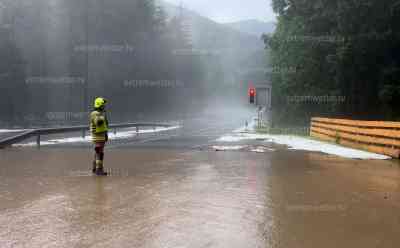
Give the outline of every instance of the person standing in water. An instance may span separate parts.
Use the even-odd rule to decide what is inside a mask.
[[[90,114],[90,129],[95,151],[95,158],[93,162],[93,166],[92,171],[95,174],[99,176],[105,176],[108,174],[104,170],[103,164],[104,158],[104,150],[105,146],[108,141],[108,125],[109,125],[105,109],[107,101],[103,97],[99,97],[95,99],[94,106],[94,110]]]

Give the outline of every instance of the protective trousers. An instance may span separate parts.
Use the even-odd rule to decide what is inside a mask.
[[[104,153],[105,142],[95,142],[95,157],[93,165],[94,165],[93,169],[103,169]]]

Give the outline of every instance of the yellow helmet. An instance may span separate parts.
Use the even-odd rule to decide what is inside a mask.
[[[94,104],[94,108],[103,108],[105,105],[107,101],[105,101],[107,100],[101,97],[97,97],[99,98],[96,98]]]

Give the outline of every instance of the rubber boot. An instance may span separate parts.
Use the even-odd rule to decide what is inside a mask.
[[[94,159],[92,169],[92,173],[96,173],[96,162]]]
[[[96,175],[99,176],[107,176],[108,175],[107,171],[106,173],[102,167],[101,168],[97,168],[96,171]]]
[[[96,170],[95,174],[98,176],[105,176],[109,174],[106,172],[104,172],[103,163],[104,162],[100,160],[96,160]]]

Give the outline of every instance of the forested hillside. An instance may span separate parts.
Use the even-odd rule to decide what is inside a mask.
[[[100,95],[110,99],[111,106],[120,111],[112,113],[115,119],[134,118],[133,114],[140,114],[145,111],[138,103],[147,99],[147,111],[166,104],[171,95],[177,93],[172,88],[182,87],[184,81],[188,85],[201,78],[200,74],[178,75],[176,68],[194,67],[194,59],[174,56],[172,52],[175,48],[186,47],[185,41],[177,38],[182,31],[178,22],[167,22],[164,12],[150,0],[121,0],[96,2],[76,0],[37,1],[19,0],[2,0],[0,50],[2,60],[0,68],[1,101],[0,120],[7,120],[15,124],[34,122],[39,120],[58,121],[62,124],[68,121],[84,122],[86,118],[85,114],[90,108],[93,97]],[[55,113],[70,113],[70,118],[65,118],[61,114],[59,119]],[[162,79],[161,86],[152,87],[151,83],[158,84]]]
[[[123,0],[101,1],[63,0],[48,1],[44,0],[0,0],[0,54],[2,59],[0,63],[0,125],[25,125],[45,123],[49,124],[86,123],[87,113],[90,109],[92,99],[96,96],[103,96],[109,99],[112,121],[136,120],[148,117],[162,119],[167,115],[171,118],[181,118],[199,112],[209,104],[222,97],[230,99],[232,103],[240,104],[238,97],[241,91],[236,71],[252,54],[262,52],[262,40],[230,29],[184,9],[150,0]],[[167,11],[172,9],[176,12]]]
[[[263,41],[260,35],[249,34],[244,31],[235,30],[228,25],[219,23],[204,17],[195,12],[186,9],[180,6],[176,6],[163,1],[158,1],[169,17],[176,16],[183,16],[184,21],[187,30],[190,30],[189,36],[194,53],[200,55],[202,61],[205,66],[206,76],[205,85],[207,94],[206,98],[209,105],[215,105],[222,102],[229,105],[237,105],[242,106],[248,104],[247,93],[248,84],[255,80],[264,80],[263,72],[267,57],[264,47]]]
[[[297,1],[273,0],[273,9],[278,15],[277,31],[272,35],[265,35],[264,38],[267,48],[271,50],[273,71],[271,75],[274,87],[274,116],[276,121],[288,123],[307,123],[311,116],[347,117],[357,119],[377,119],[400,120],[400,41],[400,3],[396,0],[366,0],[362,1],[336,0],[317,0]]]
[[[253,35],[260,36],[264,34],[270,34],[274,32],[276,28],[276,24],[273,22],[267,22],[256,20],[245,20],[241,21],[233,22],[224,24],[238,31]]]

